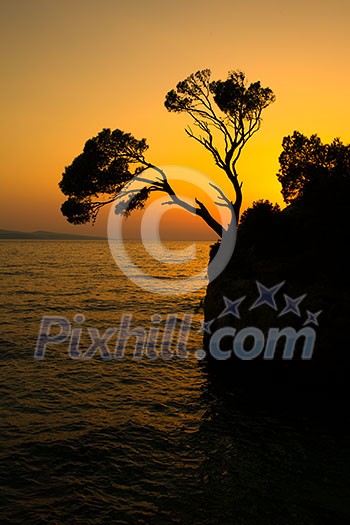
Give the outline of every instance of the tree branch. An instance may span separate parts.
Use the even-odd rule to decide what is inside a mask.
[[[191,213],[201,217],[214,232],[221,238],[223,233],[223,226],[214,219],[204,204],[197,199],[194,200],[198,205],[198,207],[194,207],[178,197],[167,180],[164,186],[164,191],[168,193],[171,198],[173,203],[178,205]]]

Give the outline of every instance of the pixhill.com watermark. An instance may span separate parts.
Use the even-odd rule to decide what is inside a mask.
[[[306,294],[293,298],[283,293],[284,303],[280,311],[277,306],[275,296],[285,283],[282,282],[268,288],[257,281],[257,297],[252,304],[245,306],[250,310],[265,307],[275,310],[278,318],[291,314],[300,320],[301,326],[297,329],[291,326],[271,327],[264,331],[260,328],[251,325],[240,329],[235,328],[231,321],[229,326],[222,326],[214,330],[215,320],[230,316],[237,319],[241,318],[241,310],[247,302],[245,296],[233,300],[223,296],[224,307],[218,318],[202,323],[201,332],[209,335],[208,350],[196,349],[191,351],[188,344],[191,332],[198,332],[193,313],[171,313],[165,316],[158,314],[152,314],[146,327],[133,323],[133,313],[123,313],[118,324],[101,331],[97,328],[86,324],[84,315],[79,313],[75,315],[72,321],[62,316],[44,316],[41,321],[34,357],[43,360],[47,355],[47,351],[60,345],[65,345],[69,357],[73,359],[90,359],[96,356],[106,359],[121,359],[128,357],[138,360],[143,358],[154,359],[188,358],[192,355],[199,360],[204,359],[209,354],[217,360],[226,360],[233,356],[242,360],[252,360],[261,357],[266,360],[271,360],[277,357],[277,353],[284,360],[294,359],[298,340],[302,345],[300,358],[309,361],[313,355],[319,316],[322,311],[312,312],[300,306],[306,298]],[[231,349],[222,349],[222,343],[225,338],[231,339]]]

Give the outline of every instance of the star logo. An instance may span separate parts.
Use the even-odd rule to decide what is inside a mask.
[[[234,301],[232,301],[226,297],[223,298],[225,303],[225,307],[224,309],[218,317],[220,318],[226,316],[224,315],[230,314],[234,316],[240,320],[240,316],[238,308],[245,298],[245,296],[242,297]]]
[[[203,321],[201,321],[201,326],[199,330],[197,331],[204,332],[210,334],[211,334],[211,326],[215,319],[212,320],[207,322]]]
[[[285,299],[286,305],[279,315],[280,316],[284,315],[288,313],[293,313],[299,317],[301,316],[300,312],[299,305],[304,298],[305,298],[307,294],[305,294],[297,298],[293,299],[287,295],[283,294]]]
[[[277,310],[276,300],[275,299],[275,295],[285,283],[284,281],[270,288],[266,287],[257,281],[256,280],[257,289],[258,287],[259,296],[257,300],[253,304],[250,308],[250,310],[254,309],[260,306],[265,304],[269,306],[275,310]]]
[[[322,312],[322,310],[319,311],[315,313],[309,312],[311,311],[306,310],[307,316],[308,316],[306,320],[303,325],[306,325],[312,323],[316,325],[317,326],[319,325],[318,321],[318,317]]]

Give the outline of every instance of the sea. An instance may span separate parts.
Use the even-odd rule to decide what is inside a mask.
[[[66,525],[77,524],[166,524],[241,525],[258,524],[295,525],[344,524],[350,522],[350,449],[348,435],[342,426],[285,410],[274,411],[259,402],[259,393],[220,389],[215,386],[203,359],[203,304],[207,281],[202,271],[208,262],[210,242],[168,242],[166,254],[154,259],[156,246],[147,251],[137,240],[128,242],[122,263],[118,265],[107,241],[76,241],[0,240],[1,295],[0,362],[0,524]],[[120,333],[126,322],[130,337],[120,340]],[[182,253],[195,253],[184,263]],[[194,285],[187,290],[188,278]]]

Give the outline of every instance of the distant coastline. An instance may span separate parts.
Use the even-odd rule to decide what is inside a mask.
[[[83,235],[73,234],[44,231],[38,230],[40,231],[29,232],[6,230],[0,229],[0,240],[22,240],[26,239],[31,240],[108,240],[104,237]]]
[[[92,241],[90,240],[107,241],[107,237],[93,236],[74,234],[54,232],[45,231],[37,230],[39,231],[29,232],[17,231],[0,229],[0,240],[85,240]],[[173,239],[169,238],[159,242],[209,242],[214,243],[216,239],[208,239],[197,238],[181,239],[177,238]],[[124,241],[131,242],[154,242],[153,240],[141,239],[137,237],[135,238],[125,238]],[[114,241],[119,239],[110,239]]]

